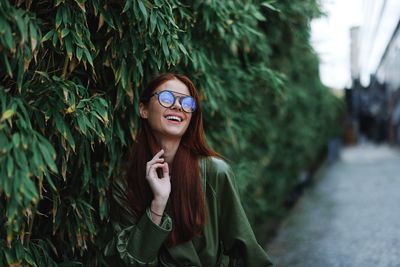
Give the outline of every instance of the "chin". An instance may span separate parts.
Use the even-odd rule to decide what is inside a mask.
[[[163,133],[167,136],[173,137],[180,138],[185,134],[185,131],[166,131]]]
[[[164,128],[162,132],[166,135],[169,136],[179,137],[179,138],[183,136],[185,133],[187,129],[187,127],[179,127],[167,125],[166,125],[162,128]]]

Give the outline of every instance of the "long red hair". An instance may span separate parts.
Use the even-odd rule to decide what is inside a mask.
[[[173,220],[173,228],[171,233],[167,240],[168,246],[173,246],[188,241],[200,233],[206,221],[207,212],[200,174],[199,158],[203,156],[220,156],[208,146],[206,142],[203,125],[201,108],[199,96],[193,82],[187,77],[183,75],[170,73],[165,73],[156,77],[150,82],[142,93],[140,98],[140,102],[146,105],[149,103],[153,91],[168,80],[177,79],[186,85],[189,90],[191,96],[195,98],[197,104],[197,108],[193,114],[191,120],[187,129],[181,140],[179,147],[174,158],[171,176],[171,192],[169,198],[169,208],[168,212]],[[149,207],[153,198],[153,194],[145,177],[146,173],[146,165],[161,148],[157,142],[146,119],[141,118],[139,128],[133,145],[129,159],[127,172],[128,190],[128,197],[134,211],[138,217],[142,216],[148,206]]]

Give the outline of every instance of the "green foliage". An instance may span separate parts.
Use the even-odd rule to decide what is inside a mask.
[[[180,1],[140,0],[112,1],[98,0],[14,1],[0,0],[0,173],[0,265],[65,266],[108,266],[102,254],[107,241],[108,213],[107,191],[110,179],[118,172],[137,128],[138,95],[144,84],[157,73],[165,71],[181,72],[192,78],[202,94],[207,138],[214,148],[232,161],[248,215],[255,226],[282,212],[284,200],[297,181],[298,174],[317,160],[328,139],[334,135],[341,104],[318,80],[318,59],[309,44],[309,21],[320,14],[316,0],[267,2],[251,1]]]

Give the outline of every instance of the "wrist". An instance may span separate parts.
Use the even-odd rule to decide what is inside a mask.
[[[162,196],[154,196],[153,201],[152,199],[152,204],[162,206],[166,206],[167,201],[168,203],[169,196],[164,197]]]
[[[152,203],[151,201],[151,206],[150,208],[152,212],[159,214],[163,214],[166,206],[167,200],[161,199],[153,199]]]

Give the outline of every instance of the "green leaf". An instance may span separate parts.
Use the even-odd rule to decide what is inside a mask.
[[[256,19],[257,17],[257,20],[261,21],[265,21],[266,19],[264,15],[260,12],[258,10],[252,13],[254,14],[252,14]]]
[[[14,180],[15,179],[2,179],[3,184],[3,188],[4,192],[7,197],[10,197],[12,189],[12,184]]]
[[[108,206],[106,201],[104,201],[104,197],[102,196],[100,196],[99,199],[99,215],[102,221],[103,220],[104,220],[108,214]]]
[[[157,19],[157,27],[160,33],[163,34],[165,30],[166,26],[162,18],[158,18],[160,19]]]
[[[150,26],[149,33],[151,36],[154,31],[156,26],[157,20],[157,16],[156,11],[155,13],[152,9],[151,11],[150,18]]]
[[[56,47],[58,42],[58,37],[56,33],[54,33],[52,39],[53,46]]]
[[[69,60],[72,60],[73,49],[72,46],[71,38],[67,38],[63,41],[65,41],[65,45]]]
[[[19,133],[15,133],[14,135],[13,133],[12,140],[15,147],[19,147],[20,143],[20,137]]]
[[[112,17],[111,17],[109,12],[104,12],[101,8],[100,13],[100,15],[104,18],[105,22],[113,29],[115,29],[115,25],[113,21]]]
[[[69,8],[66,6],[62,6],[61,9],[62,13],[61,11],[62,17],[62,22],[66,25],[71,25],[71,20],[69,18]]]
[[[38,198],[38,193],[35,184],[29,179],[30,178],[25,176],[25,177],[23,180],[24,184],[20,187],[20,192],[26,196],[30,201],[34,201],[35,202]]]
[[[19,260],[20,260],[25,257],[25,253],[24,248],[20,242],[16,242],[16,244],[14,246],[16,254],[16,258]]]
[[[65,28],[61,30],[61,38],[63,38],[69,34],[70,32],[71,31],[67,28]]]
[[[94,131],[95,131],[95,129],[93,125],[86,116],[83,116],[82,118],[85,124]]]
[[[2,59],[3,65],[5,65],[7,72],[8,75],[12,78],[13,78],[13,75],[10,63],[9,63],[6,53],[1,53],[1,57]]]
[[[34,72],[38,74],[43,77],[45,77],[48,81],[50,79],[47,72],[40,71],[36,71]]]
[[[126,88],[128,82],[128,78],[127,71],[126,63],[125,59],[122,60],[121,69],[121,84],[124,89]]]
[[[15,43],[13,35],[13,33],[9,24],[3,20],[4,29],[3,27],[1,28],[4,33],[5,38],[4,39],[5,46],[10,50],[14,50],[15,48]],[[1,18],[0,20],[1,22]]]
[[[7,159],[7,176],[11,178],[12,178],[14,169],[14,161],[12,156],[9,156]]]
[[[79,129],[82,133],[82,134],[86,135],[87,131],[87,128],[85,122],[82,117],[83,116],[85,115],[81,115],[76,118],[79,128]]]
[[[55,154],[51,154],[51,149],[50,151],[49,147],[44,144],[39,142],[38,145],[42,154],[43,158],[44,158],[47,165],[53,172],[58,173],[58,171],[55,163],[53,159],[54,158],[57,156]]]
[[[131,7],[132,1],[130,0],[126,0],[125,3],[122,13],[124,13]]]
[[[9,142],[7,136],[2,132],[4,131],[0,131],[0,148],[1,148],[0,152],[6,153],[6,149],[5,149],[8,145],[9,147]]]
[[[186,55],[188,55],[188,53],[185,47],[180,43],[178,43],[178,46],[182,52]]]
[[[45,167],[42,156],[41,155],[40,151],[38,147],[38,144],[36,142],[32,145],[33,155],[33,162],[39,170],[41,172],[43,172],[45,168]]]
[[[13,148],[13,154],[17,164],[19,165],[21,169],[29,169],[29,167],[26,155],[25,154],[21,149],[17,148]]]
[[[124,133],[119,122],[117,120],[114,127],[115,127],[115,132],[119,139],[123,145],[126,145],[125,136],[124,138]]]
[[[52,38],[52,37],[54,33],[54,32],[55,31],[51,30],[45,34],[41,41],[43,43],[51,38]]]
[[[82,35],[79,35],[74,31],[69,32],[72,34],[74,40],[76,45],[82,48],[86,48],[85,44],[84,44],[82,39]]]
[[[79,47],[76,47],[76,59],[77,57],[78,61],[82,61],[81,60],[83,53],[83,49]]]
[[[22,88],[23,77],[24,73],[24,59],[23,57],[19,57],[18,60],[18,65],[17,82],[17,88],[20,89]]]
[[[16,261],[14,257],[9,249],[6,249],[2,252],[4,252],[5,256],[6,259],[8,264],[11,265],[13,265]]]
[[[75,142],[72,136],[70,129],[64,121],[62,117],[57,113],[55,114],[54,115],[54,119],[58,130],[65,139],[66,139],[73,150],[74,152],[75,150]]]
[[[4,112],[3,113],[1,118],[0,121],[3,121],[11,118],[15,113],[15,111],[11,109],[9,109]]]
[[[46,174],[45,177],[46,177],[46,181],[48,182],[50,186],[53,191],[57,191],[57,189],[51,177],[51,176]]]
[[[70,145],[73,151],[75,152],[75,141],[73,137],[69,127],[66,126],[65,129],[65,134],[64,136]]]
[[[62,22],[62,8],[58,8],[57,10],[55,22],[56,29],[58,29],[60,26]]]
[[[28,30],[26,28],[23,18],[22,10],[17,10],[19,11],[14,14],[15,16],[14,18],[15,20],[21,35],[21,43],[23,43],[25,42],[27,38],[27,34]]]
[[[164,37],[162,39],[162,47],[165,57],[168,58],[169,56],[169,51],[167,43]]]
[[[29,126],[28,126],[30,130],[32,128],[30,122],[30,117],[27,112],[26,107],[22,101],[19,100],[21,99],[16,99],[16,101],[17,105],[22,112],[23,116],[24,119]]]
[[[83,49],[86,59],[87,59],[92,67],[94,67],[93,64],[93,60],[91,55],[89,51],[87,50],[89,49]]]
[[[276,12],[281,12],[280,10],[276,8],[269,2],[265,2],[261,3],[261,5],[266,7],[270,9],[271,10],[275,11]]]
[[[138,0],[138,4],[141,11],[144,17],[145,21],[147,21],[148,16],[147,11],[142,1],[140,0]]]
[[[29,24],[30,39],[31,47],[32,51],[36,49],[37,44],[38,40],[38,35],[36,29],[32,23]]]

